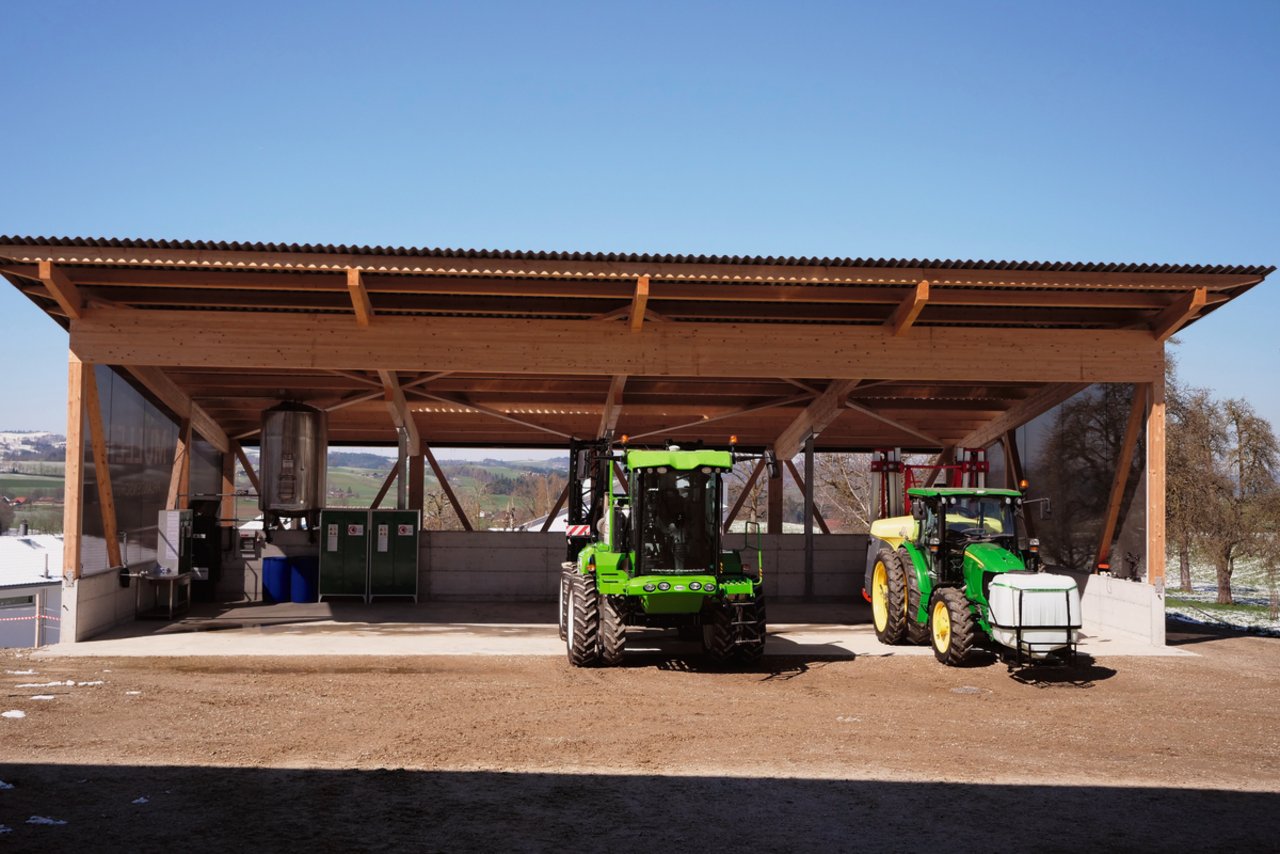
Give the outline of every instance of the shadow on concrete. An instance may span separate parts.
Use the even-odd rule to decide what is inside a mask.
[[[0,821],[11,829],[0,844],[13,851],[223,852],[229,850],[300,851],[641,851],[742,849],[756,851],[1045,851],[1273,850],[1280,821],[1280,794],[1187,788],[926,783],[801,778],[378,770],[349,770],[3,764],[0,778],[14,787],[1,793]],[[27,824],[34,815],[66,824]]]

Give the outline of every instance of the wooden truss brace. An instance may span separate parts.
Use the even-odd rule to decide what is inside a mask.
[[[38,277],[49,293],[69,318],[78,319],[82,317],[84,301],[78,288],[70,281],[62,270],[46,260],[38,262]]]
[[[419,456],[422,443],[416,422],[408,406],[403,389],[396,372],[387,370],[379,370],[378,373],[383,385],[385,401],[392,420],[397,428],[405,431],[408,437],[409,456]]]
[[[1135,385],[1130,415],[1117,461],[1107,508],[1104,527],[1097,552],[1095,567],[1100,567],[1107,561],[1113,542],[1125,489],[1133,462],[1133,456],[1146,412],[1147,400],[1146,388],[1141,385]]]
[[[257,474],[240,444],[237,442],[233,444],[234,453],[254,489],[255,493],[260,494],[261,490],[260,482]]]
[[[111,569],[123,566],[122,561],[117,520],[106,441],[106,437],[102,419],[95,371],[92,365],[86,365],[84,375],[84,401],[89,424],[95,475],[105,543]]]
[[[786,458],[786,465],[794,480],[803,495],[806,490],[806,484],[804,480],[791,458]],[[813,509],[814,519],[824,534],[830,534],[830,530],[822,515],[819,510],[815,501],[813,504]]]
[[[382,484],[371,505],[373,509],[379,508],[391,486],[397,479],[400,474],[401,468],[398,459],[392,466],[391,470]]]
[[[363,326],[369,326],[374,316],[373,308],[360,270],[355,268],[349,268],[347,272],[347,285],[358,325]]]
[[[758,478],[765,466],[765,460],[760,460],[754,468],[731,510],[725,520],[723,530],[727,533],[753,489]]]
[[[547,532],[554,520],[558,515],[566,500],[569,490],[569,485],[567,481],[549,514],[545,518],[540,530],[543,533]]]
[[[165,507],[169,509],[183,509],[188,506],[190,483],[190,452],[192,444],[192,427],[189,419],[180,422]]]
[[[621,374],[612,378],[597,434],[597,438],[603,438],[614,433],[622,407],[622,392],[627,380],[627,375]]]
[[[1089,383],[1058,383],[1045,386],[1027,398],[1019,402],[987,424],[976,429],[956,443],[956,447],[965,448],[985,448],[1008,431],[1017,428],[1061,403],[1088,387]]]
[[[784,398],[779,398],[757,405],[700,419],[699,420],[671,426],[631,436],[632,441],[657,435],[673,433],[685,429],[782,406],[810,400],[812,396],[808,394],[803,394]]]
[[[637,280],[634,294],[631,306],[629,319],[630,331],[634,334],[640,332],[645,318],[645,310],[649,295],[649,276],[640,276]]]
[[[179,422],[190,421],[192,429],[222,453],[230,453],[231,441],[219,424],[160,368],[148,366],[125,365],[124,369],[175,414]]]
[[[846,400],[844,405],[850,409],[927,442],[932,446],[941,447],[945,444],[939,439],[922,432],[901,422],[883,415],[868,407]]]
[[[422,450],[435,476],[456,514],[465,531],[469,532],[473,530],[470,522],[438,463],[429,447],[423,446]]]
[[[838,417],[843,410],[846,398],[860,380],[852,379],[832,381],[822,393],[781,432],[774,442],[775,453],[778,459],[789,459],[796,454],[809,435],[817,435]]]
[[[1158,341],[1163,342],[1173,335],[1205,307],[1207,300],[1207,289],[1200,287],[1174,301],[1152,321],[1150,327],[1153,337]]]
[[[533,422],[521,419],[487,407],[472,403],[461,398],[430,393],[417,389],[410,389],[410,393],[424,399],[433,400],[465,408],[522,426],[568,439],[574,438],[571,434]]]

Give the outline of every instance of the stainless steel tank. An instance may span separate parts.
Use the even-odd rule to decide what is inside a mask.
[[[261,436],[259,510],[279,516],[302,516],[319,510],[325,505],[327,458],[327,413],[302,404],[284,403],[263,412]]]

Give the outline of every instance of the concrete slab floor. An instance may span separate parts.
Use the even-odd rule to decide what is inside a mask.
[[[320,655],[416,656],[431,655],[564,656],[564,644],[557,636],[555,603],[416,603],[391,601],[369,604],[358,603],[195,605],[189,615],[172,623],[132,622],[86,642],[59,644],[34,651],[33,657],[277,656]],[[860,602],[837,604],[771,604],[766,655],[837,659],[932,655],[930,647],[881,645],[874,636],[868,606]],[[1195,653],[1173,647],[1152,647],[1145,639],[1117,635],[1085,637],[1079,651],[1094,657],[1125,656],[1187,656]],[[698,654],[698,644],[678,641],[673,630],[631,629],[628,635],[628,649],[662,651],[681,656]]]

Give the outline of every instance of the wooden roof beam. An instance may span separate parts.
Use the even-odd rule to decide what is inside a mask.
[[[984,448],[1008,432],[1028,422],[1088,387],[1089,383],[1059,383],[1046,386],[1013,406],[998,417],[968,434],[954,444],[960,448]]]
[[[843,410],[848,396],[859,381],[855,379],[832,380],[823,392],[778,435],[773,444],[778,459],[789,459],[796,454],[809,435],[817,435],[839,416]]]
[[[567,439],[573,438],[573,434],[569,433],[509,415],[500,411],[476,404],[458,397],[435,394],[417,389],[413,389],[409,392],[418,397],[450,404],[465,408],[534,430],[551,434]]]
[[[124,365],[124,369],[167,407],[181,421],[189,420],[193,429],[222,453],[230,453],[231,442],[223,428],[205,409],[198,404],[160,368],[148,366]]]
[[[1206,306],[1207,292],[1205,288],[1199,287],[1168,305],[1151,323],[1150,328],[1155,339],[1160,342],[1164,342],[1195,317]]]
[[[622,408],[622,392],[628,378],[624,373],[613,377],[606,399],[599,427],[597,431],[597,438],[603,438],[614,433]]]
[[[640,333],[645,317],[645,309],[649,296],[649,277],[643,275],[637,278],[636,285],[631,307],[629,324],[632,334]]]
[[[812,395],[804,394],[783,398],[779,398],[759,404],[681,424],[661,428],[633,435],[629,438],[633,441],[658,435],[674,433],[686,429],[700,426],[727,419],[760,412],[766,410],[812,400]]]
[[[891,334],[895,336],[900,336],[906,333],[919,316],[929,299],[929,281],[920,281],[913,292],[904,297],[884,324]]]
[[[356,268],[348,268],[347,273],[347,285],[357,322],[361,326],[369,326],[374,314],[369,295],[364,283],[361,271]]]
[[[945,444],[942,440],[914,428],[906,424],[886,416],[866,406],[846,400],[845,407],[920,439],[940,448]]]
[[[408,438],[410,456],[416,456],[421,453],[422,443],[416,422],[408,406],[404,391],[395,372],[386,370],[379,370],[378,374],[382,381],[384,392],[384,399],[395,426],[406,431]]]
[[[81,293],[62,270],[49,261],[43,260],[38,263],[38,277],[53,298],[59,305],[69,318],[76,319],[82,317],[84,302]]]

